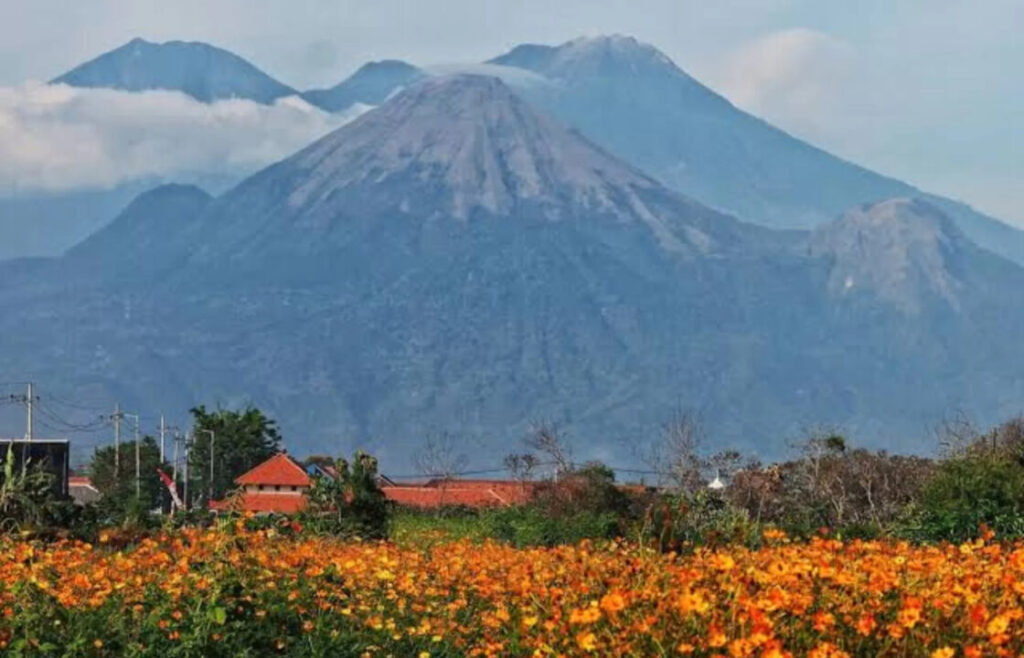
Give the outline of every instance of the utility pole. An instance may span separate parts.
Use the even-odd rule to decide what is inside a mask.
[[[121,414],[124,416],[133,419],[135,424],[134,431],[135,472],[135,479],[136,499],[138,500],[141,496],[141,451],[140,446],[141,442],[140,431],[140,416],[137,414]]]
[[[114,413],[112,417],[114,428],[115,455],[114,470],[115,482],[119,482],[120,458],[120,443],[121,421],[124,415],[120,410],[119,403],[116,403]]]
[[[26,441],[33,441],[33,410],[34,396],[33,383],[28,381],[27,386],[26,404],[27,412],[27,418]]]
[[[184,471],[184,494],[183,503],[186,511],[188,510],[189,502],[189,467],[190,447],[189,445],[191,434],[187,433],[184,440],[184,463],[183,467]]]
[[[214,495],[214,465],[215,433],[213,430],[199,430],[210,435],[210,446],[209,457],[210,459],[209,474],[208,501],[212,502]]]
[[[17,395],[13,394],[8,397],[12,402],[19,402],[26,405],[26,427],[25,440],[32,441],[34,437],[34,403],[37,399],[34,393],[34,384],[28,381],[25,395]]]
[[[172,478],[176,487],[178,482],[178,461],[179,445],[181,438],[180,432],[175,432],[174,437],[174,445],[172,471]]]
[[[166,428],[164,415],[161,413],[160,417],[159,436],[159,458],[161,465],[164,461],[165,455],[164,445]]]

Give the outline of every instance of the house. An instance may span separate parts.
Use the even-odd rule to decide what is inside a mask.
[[[70,475],[68,478],[68,493],[76,504],[83,505],[95,503],[99,501],[102,495],[88,476],[80,475]]]
[[[314,477],[337,477],[337,473],[331,466],[311,465],[304,467],[283,451],[235,479],[239,489],[226,499],[212,502],[210,508],[215,511],[230,510],[242,512],[291,514],[304,510],[306,503],[306,495]],[[523,504],[532,499],[537,483],[506,480],[477,480],[435,479],[415,484],[398,484],[383,476],[379,477],[381,489],[387,499],[399,505],[424,509],[432,509],[444,506],[461,506],[477,508],[509,506]]]
[[[281,452],[235,479],[239,489],[235,494],[221,501],[213,501],[210,506],[211,510],[236,510],[242,512],[292,514],[304,509],[306,502],[305,496],[311,485],[312,480],[306,469],[286,453]]]
[[[475,508],[512,506],[527,503],[532,498],[536,488],[536,483],[507,480],[479,480],[435,479],[423,483],[410,485],[388,484],[381,487],[386,497],[397,504],[410,507],[429,509],[445,506],[463,506]]]

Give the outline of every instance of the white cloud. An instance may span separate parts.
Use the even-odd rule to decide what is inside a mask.
[[[550,85],[554,84],[549,79],[537,73],[515,67],[486,63],[471,63],[461,62],[428,66],[423,68],[427,73],[438,76],[462,74],[470,74],[497,77],[510,86],[521,88]]]
[[[110,187],[133,179],[152,178],[172,179],[183,174],[241,174],[281,159],[348,121],[366,107],[341,115],[328,114],[293,96],[268,106],[245,100],[226,100],[207,105],[175,91],[128,92],[31,83],[15,87],[0,87],[0,192],[52,191],[94,187]]]
[[[791,28],[770,33],[745,44],[731,53],[715,73],[714,86],[739,107],[771,121],[793,126],[806,133],[817,133],[833,121],[833,111],[842,100],[844,89],[854,62],[854,50],[843,41],[818,31],[801,28]]]

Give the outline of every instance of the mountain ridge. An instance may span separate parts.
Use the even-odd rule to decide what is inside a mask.
[[[715,208],[745,220],[776,228],[809,228],[833,220],[851,207],[895,197],[917,196],[943,208],[978,245],[1018,263],[1024,263],[1024,232],[960,203],[934,195],[831,154],[741,110],[682,70],[658,49],[629,37],[616,36],[576,39],[557,46],[523,45],[488,61],[499,65],[520,67],[559,82],[555,87],[538,85],[518,90],[530,101],[577,129],[589,138],[674,189]]]
[[[86,62],[51,80],[51,84],[66,84],[79,87],[100,87],[134,91],[143,91],[157,89],[180,91],[202,102],[208,103],[223,99],[242,98],[268,105],[279,98],[298,94],[295,90],[274,79],[241,57],[229,51],[201,42],[170,41],[163,43],[154,43],[136,37],[127,43]]]
[[[356,104],[377,105],[388,99],[396,90],[415,83],[427,76],[420,68],[399,60],[381,60],[366,63],[350,76],[334,86],[326,89],[314,89],[303,92],[301,97],[311,104],[329,112],[338,112],[346,110]]]

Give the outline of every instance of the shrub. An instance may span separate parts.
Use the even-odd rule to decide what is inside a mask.
[[[1004,454],[992,453],[988,454],[976,454],[944,460],[934,475],[926,484],[914,508],[904,529],[905,534],[920,540],[944,540],[958,542],[976,537],[981,527],[986,526],[1001,537],[1024,537],[1024,468],[1017,459]]]
[[[386,498],[377,483],[377,459],[365,453],[357,451],[351,465],[344,459],[336,460],[334,466],[337,473],[336,477],[325,475],[315,476],[307,498],[307,508],[301,516],[302,523],[311,531],[339,536],[366,539],[386,539],[388,532],[389,508]]]
[[[756,546],[760,538],[760,525],[751,521],[746,511],[730,504],[716,493],[706,490],[699,490],[692,494],[659,494],[651,499],[637,534],[641,543],[647,543],[662,551],[679,551],[696,546],[718,546],[733,543]]]

